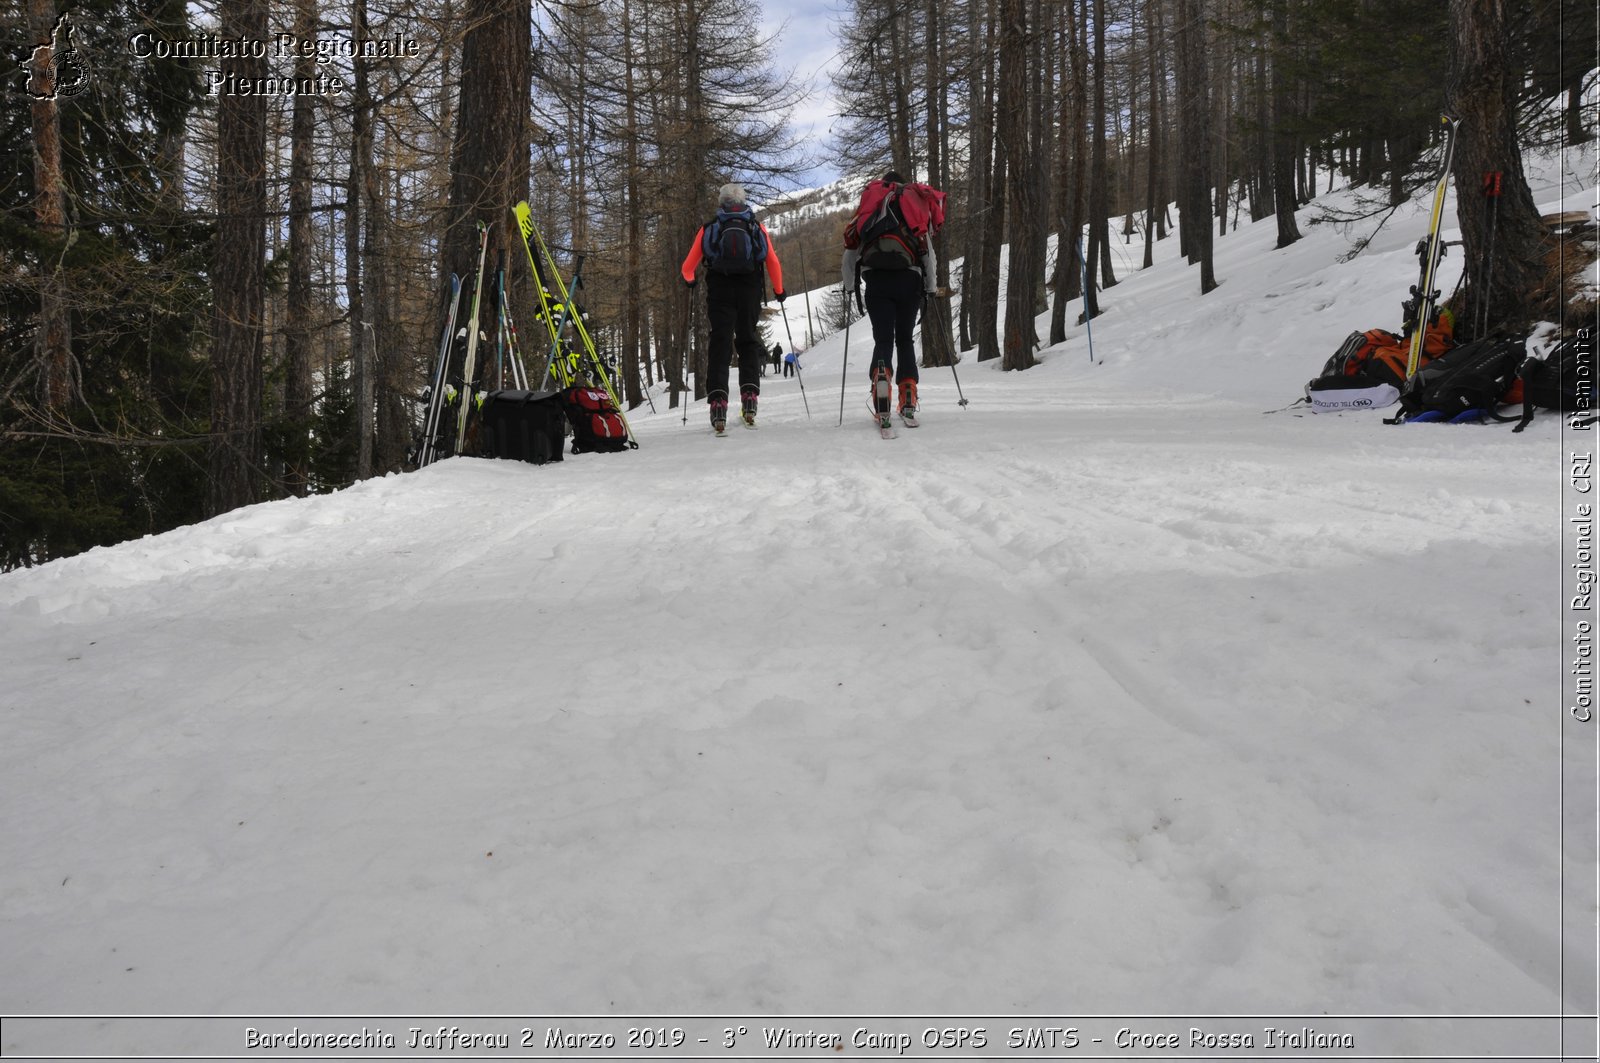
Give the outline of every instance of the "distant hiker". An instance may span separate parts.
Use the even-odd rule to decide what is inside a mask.
[[[870,319],[875,344],[869,370],[874,406],[885,431],[888,425],[891,375],[898,385],[898,411],[909,426],[916,424],[918,369],[912,333],[925,299],[936,295],[936,261],[929,237],[943,221],[944,194],[925,185],[906,184],[899,173],[891,170],[864,190],[856,216],[845,230],[842,268],[844,292],[855,292],[860,306],[860,282],[865,279],[865,312]]]
[[[778,369],[783,353],[783,348],[781,343],[777,343],[772,349],[770,359],[772,369]]]
[[[791,351],[784,356],[783,375],[786,378],[796,374],[798,370],[798,365],[799,351]]]
[[[736,182],[721,186],[717,215],[700,228],[680,268],[685,285],[694,288],[698,266],[706,266],[707,310],[710,328],[707,397],[712,427],[721,435],[727,419],[729,364],[734,350],[738,349],[742,420],[747,427],[754,428],[761,377],[766,351],[758,330],[761,304],[765,301],[766,277],[770,277],[775,297],[781,304],[785,298],[780,261],[765,227],[757,220],[747,204],[745,190]]]

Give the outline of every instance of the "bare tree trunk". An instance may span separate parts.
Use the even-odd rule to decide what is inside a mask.
[[[939,33],[940,22],[938,0],[925,0],[925,39],[924,86],[927,110],[929,183],[944,189],[946,180],[945,163],[941,140],[945,133],[946,119],[944,109],[947,105],[945,94],[942,90],[943,70]],[[952,364],[954,353],[950,339],[953,335],[949,299],[935,299],[924,307],[922,334],[922,366],[942,366]],[[938,254],[935,285],[942,290],[949,286],[948,254]]]
[[[1045,14],[1047,5],[1041,0],[1029,0],[1030,46],[1030,75],[1028,137],[1033,147],[1029,160],[1032,220],[1028,229],[1029,283],[1034,317],[1048,311],[1048,301],[1046,268],[1049,240],[1049,207],[1052,197],[1055,153],[1060,150],[1058,140],[1050,135],[1054,88],[1052,35]]]
[[[315,97],[309,94],[297,94],[292,105],[289,189],[289,239],[285,341],[284,415],[287,443],[285,450],[285,487],[295,495],[304,496],[310,491],[310,432],[313,395],[310,344],[314,308],[311,277],[314,236],[312,212]],[[316,0],[296,0],[295,34],[303,41],[316,34]],[[295,78],[305,79],[316,77],[315,55],[303,54],[295,59]]]
[[[444,273],[457,273],[469,290],[476,277],[479,244],[477,226],[480,221],[490,227],[488,261],[493,263],[499,250],[510,249],[522,256],[520,237],[509,236],[511,206],[529,198],[530,99],[532,70],[529,42],[532,31],[531,7],[494,0],[467,0],[464,16],[467,32],[462,44],[461,67],[464,74],[452,154],[452,170]]]
[[[396,329],[398,268],[392,214],[392,158],[379,168],[370,154],[363,167],[364,183],[366,236],[364,276],[372,296],[368,308],[373,348],[372,378],[374,401],[373,467],[376,473],[398,471],[402,466],[411,426],[401,397],[407,388],[408,348]],[[364,150],[372,152],[371,129]],[[495,330],[491,319],[486,331]],[[391,153],[392,143],[386,146]]]
[[[51,65],[58,46],[64,47],[71,42],[57,40],[57,18],[53,0],[29,0],[29,26],[33,40],[45,42],[34,50],[29,68],[33,143],[34,217],[37,230],[47,237],[41,259],[39,325],[34,343],[40,372],[40,396],[45,408],[57,413],[65,412],[78,397],[77,372],[71,349],[70,321],[61,259],[68,245],[55,72]]]
[[[1026,0],[1002,0],[1000,34],[1000,90],[998,113],[999,156],[1005,160],[1007,178],[1008,222],[1005,230],[1010,249],[1002,348],[1002,368],[1008,371],[1026,369],[1036,364],[1032,353],[1037,343],[1034,324],[1032,288],[1035,280],[1028,251],[1032,240],[1028,229],[1036,226],[1041,212],[1034,198],[1036,189],[1032,174],[1032,161],[1036,156],[1027,140],[1029,111],[1028,28]]]
[[[686,118],[689,134],[686,140],[687,156],[684,160],[679,190],[684,199],[677,254],[681,255],[697,229],[693,219],[704,216],[704,207],[700,200],[711,183],[709,171],[710,133],[702,75],[700,10],[697,0],[687,0],[687,9],[684,71]],[[689,338],[686,348],[695,378],[694,399],[706,398],[705,382],[709,365],[709,351],[702,339],[709,328],[696,302],[702,300],[701,290],[690,290],[690,303],[685,304],[685,333]]]
[[[1205,0],[1178,0],[1177,55],[1177,90],[1181,100],[1183,169],[1180,177],[1183,193],[1181,207],[1181,233],[1189,261],[1200,264],[1202,295],[1218,286],[1213,273],[1210,188],[1212,176],[1211,112],[1206,45]]]
[[[906,41],[909,21],[909,14],[905,5],[898,0],[891,0],[893,7],[888,20],[889,29],[888,40],[893,88],[892,103],[890,109],[889,133],[892,163],[895,169],[910,180],[915,172],[914,160],[916,155],[911,142],[911,77],[909,48]]]
[[[1056,256],[1051,282],[1053,293],[1049,342],[1056,345],[1066,339],[1067,303],[1078,295],[1076,248],[1079,222],[1076,202],[1079,192],[1075,168],[1081,145],[1079,135],[1083,94],[1076,80],[1075,47],[1072,27],[1077,23],[1073,0],[1066,0],[1061,6],[1057,34],[1061,39],[1058,46],[1060,91],[1057,101],[1057,177],[1054,190],[1054,212],[1058,236]]]
[[[351,388],[354,399],[357,439],[356,478],[365,479],[372,475],[373,436],[373,394],[362,271],[365,258],[362,252],[362,191],[371,162],[372,103],[368,86],[368,63],[355,62],[352,91],[352,148],[349,160],[345,193],[345,280],[350,341]],[[354,47],[358,50],[369,35],[366,0],[352,0],[351,26]]]
[[[1214,197],[1214,212],[1218,221],[1217,236],[1226,236],[1231,185],[1233,140],[1232,124],[1234,95],[1231,75],[1233,46],[1231,37],[1224,37],[1215,48],[1207,37],[1208,71],[1208,90],[1212,105],[1211,123],[1212,171],[1210,182]],[[1229,0],[1217,0],[1226,15]]]
[[[966,283],[965,288],[973,303],[972,337],[978,348],[978,360],[992,360],[1001,356],[998,328],[999,300],[999,267],[1005,220],[1005,154],[998,148],[996,136],[997,117],[994,59],[996,49],[995,28],[998,19],[996,0],[986,0],[987,16],[982,44],[975,43],[978,65],[982,67],[983,91],[977,120],[982,141],[972,160],[972,167],[984,170],[981,180],[984,196],[976,228],[978,249],[974,280]]]
[[[217,235],[213,285],[214,321],[212,344],[212,414],[207,511],[216,515],[257,501],[262,453],[263,344],[266,186],[266,97],[259,95],[225,94],[219,97],[217,128]],[[220,33],[227,39],[266,40],[267,14],[265,0],[225,0],[219,6]],[[221,60],[221,73],[246,79],[266,77],[265,58],[242,57]]]
[[[1285,68],[1289,48],[1287,0],[1272,0],[1272,31],[1273,49],[1271,78],[1272,102],[1272,162],[1273,196],[1278,229],[1278,249],[1289,246],[1301,238],[1295,215],[1297,206],[1295,164],[1298,153],[1294,137],[1289,130],[1292,104],[1292,90]]]
[[[1147,41],[1146,71],[1150,95],[1149,138],[1149,156],[1147,162],[1145,197],[1145,239],[1143,268],[1151,268],[1153,264],[1153,250],[1159,224],[1158,216],[1164,217],[1165,204],[1160,195],[1162,185],[1161,178],[1165,164],[1165,153],[1162,149],[1166,136],[1165,124],[1166,118],[1161,102],[1164,96],[1164,79],[1161,75],[1161,38],[1158,0],[1145,0],[1145,21]]]
[[[624,191],[625,198],[624,241],[625,269],[623,298],[621,352],[624,381],[624,401],[630,410],[645,401],[640,382],[640,353],[643,294],[641,278],[643,230],[641,191],[642,161],[640,152],[639,91],[636,84],[634,63],[624,63]],[[621,29],[625,54],[634,55],[635,42],[631,0],[621,0]]]
[[[986,23],[980,15],[984,0],[968,0],[968,88],[969,144],[967,191],[968,215],[961,220],[963,257],[959,347],[966,351],[977,344],[978,277],[982,262],[983,233],[988,221],[991,170],[989,158],[992,151],[993,109],[987,104],[990,56],[984,37]]]
[[[1107,117],[1107,89],[1105,7],[1104,0],[1094,0],[1094,87],[1091,172],[1089,180],[1089,246],[1086,259],[1092,266],[1098,259],[1101,264],[1101,289],[1110,288],[1117,283],[1111,263],[1109,245],[1109,216],[1106,129]]]
[[[1159,210],[1156,221],[1156,240],[1165,240],[1170,234],[1170,220],[1168,207],[1174,197],[1175,167],[1173,162],[1175,135],[1169,82],[1164,58],[1158,72],[1153,76],[1158,76],[1156,109],[1160,116],[1159,126],[1161,134],[1160,151],[1162,164],[1158,169],[1158,191],[1154,200]],[[1156,19],[1154,32],[1157,40],[1168,41],[1165,14],[1169,10],[1167,0],[1147,0],[1155,7]],[[1163,57],[1168,53],[1164,47],[1157,50],[1158,56]]]
[[[1525,178],[1516,128],[1516,91],[1520,73],[1510,68],[1506,48],[1510,34],[1505,0],[1450,0],[1450,25],[1454,43],[1452,67],[1447,88],[1447,105],[1460,121],[1453,171],[1468,279],[1465,300],[1467,322],[1476,322],[1486,313],[1490,334],[1523,334],[1536,319],[1559,316],[1564,307],[1563,278],[1553,277],[1545,259],[1550,247],[1549,232],[1541,220]],[[1485,174],[1501,174],[1501,195],[1497,202],[1481,194]],[[1486,288],[1481,269],[1493,224],[1494,260]]]
[[[1077,31],[1072,43],[1073,78],[1075,102],[1073,113],[1073,169],[1071,179],[1073,190],[1070,219],[1065,231],[1073,242],[1066,283],[1067,297],[1083,299],[1080,322],[1094,319],[1099,313],[1096,285],[1084,282],[1091,277],[1084,264],[1088,261],[1084,248],[1088,214],[1090,171],[1092,152],[1089,130],[1090,102],[1092,95],[1090,80],[1089,0],[1081,0],[1081,16],[1077,21]]]

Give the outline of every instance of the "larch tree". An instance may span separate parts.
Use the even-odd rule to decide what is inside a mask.
[[[1545,262],[1551,243],[1525,179],[1516,123],[1516,93],[1523,73],[1510,67],[1507,51],[1509,10],[1504,0],[1449,0],[1453,59],[1447,92],[1447,109],[1459,120],[1458,139],[1452,167],[1467,279],[1463,301],[1467,323],[1486,320],[1490,333],[1521,334],[1540,316],[1558,312],[1563,282]],[[1500,195],[1485,196],[1485,179],[1494,174]],[[1493,239],[1493,268],[1478,268],[1486,259]]]
[[[212,413],[207,511],[215,515],[256,501],[261,497],[264,321],[266,245],[266,96],[227,91],[219,96],[217,123],[216,189],[217,235],[213,272]],[[227,39],[267,40],[267,0],[221,0],[219,32]],[[221,74],[243,80],[263,78],[267,73],[266,58],[246,55],[221,60]]]
[[[61,257],[68,243],[57,84],[58,52],[70,45],[58,23],[54,0],[28,0],[29,27],[34,40],[46,42],[34,47],[28,71],[33,138],[34,222],[42,239],[57,253],[41,258],[39,282],[39,321],[35,341],[35,355],[39,369],[39,392],[43,406],[53,413],[63,413],[77,399],[78,388]]]
[[[1212,256],[1213,241],[1210,224],[1213,147],[1212,138],[1212,112],[1206,32],[1206,0],[1177,0],[1176,55],[1177,92],[1180,98],[1180,236],[1187,260],[1200,266],[1202,295],[1216,288]]]
[[[1005,233],[1010,252],[1001,353],[1003,370],[1023,370],[1035,365],[1034,351],[1037,346],[1033,285],[1043,271],[1042,253],[1035,263],[1030,229],[1038,230],[1038,219],[1044,216],[1039,175],[1044,167],[1039,149],[1029,142],[1029,39],[1028,6],[1026,0],[1001,0],[999,35],[1000,84],[997,121],[998,156],[1005,161],[1009,215]]]

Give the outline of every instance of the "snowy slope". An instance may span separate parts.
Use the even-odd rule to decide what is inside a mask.
[[[1347,237],[1323,225],[1280,253],[1269,221],[1218,242],[1219,290],[1206,297],[1173,253],[1105,293],[1090,363],[1082,327],[1025,374],[964,361],[958,368],[924,372],[924,427],[881,442],[866,417],[864,330],[851,329],[844,425],[838,426],[844,335],[806,352],[804,382],[766,378],[759,429],[713,440],[702,407],[633,414],[642,449],[536,467],[463,458],[326,497],[263,504],[171,533],[0,577],[0,955],[0,1014],[708,1014],[712,1015],[1549,1014],[1594,1006],[1593,977],[1560,966],[1561,949],[1592,952],[1593,924],[1562,923],[1559,821],[1561,440],[1555,418],[1528,429],[1381,425],[1378,414],[1319,418],[1282,411],[1351,328],[1396,327],[1423,210],[1405,212],[1353,263],[1340,263]],[[1442,1050],[1403,1027],[1365,1045],[1380,1055]],[[1593,878],[1592,837],[1566,839],[1566,874]],[[5,1054],[45,1049],[10,1029]],[[784,304],[801,336],[803,301]]]
[[[840,178],[819,187],[790,193],[769,204],[758,204],[756,208],[770,231],[777,235],[820,217],[838,216],[855,208],[863,187],[871,181],[871,177],[856,176]]]

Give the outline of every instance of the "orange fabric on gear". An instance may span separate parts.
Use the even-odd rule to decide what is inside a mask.
[[[765,260],[766,271],[771,281],[775,294],[785,294],[781,264],[770,234],[763,223],[757,222],[767,242],[767,254]],[[680,274],[685,283],[693,283],[697,271],[703,260],[703,249],[704,225],[697,230],[690,249],[681,266]]]

